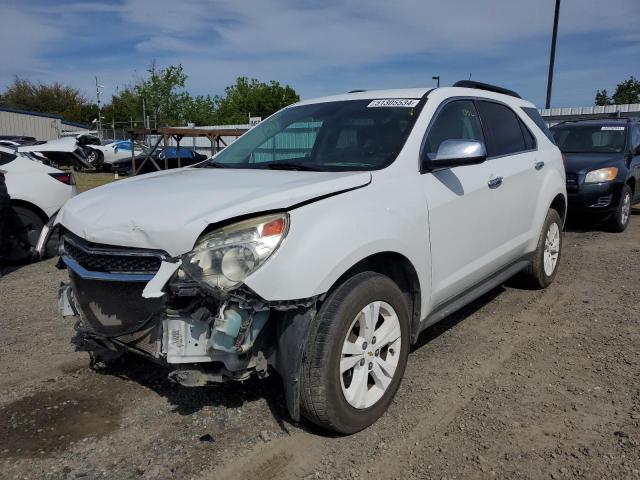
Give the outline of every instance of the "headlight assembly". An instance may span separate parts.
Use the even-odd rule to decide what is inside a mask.
[[[599,183],[611,181],[615,179],[619,170],[615,167],[610,167],[608,168],[604,168],[588,172],[585,179],[585,183]]]
[[[181,269],[190,277],[199,283],[203,282],[212,287],[224,290],[230,290],[239,285],[252,273],[262,265],[277,249],[286,235],[289,227],[289,215],[284,213],[258,217],[233,224],[214,231],[203,237],[192,251],[183,256]]]

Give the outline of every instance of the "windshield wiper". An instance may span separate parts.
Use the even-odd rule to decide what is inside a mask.
[[[267,168],[275,170],[288,170],[311,171],[324,171],[320,168],[307,163],[289,162],[275,162],[265,164],[263,168]]]
[[[216,161],[212,162],[207,162],[207,163],[203,165],[203,167],[208,168],[210,167],[215,168],[229,168],[229,166],[225,164],[218,162],[214,162]]]

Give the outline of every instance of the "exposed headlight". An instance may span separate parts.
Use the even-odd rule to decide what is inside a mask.
[[[268,259],[279,246],[287,233],[289,224],[288,214],[282,213],[254,218],[227,226],[208,234],[201,239],[193,250],[183,256],[181,270],[196,281],[205,283],[212,287],[225,290],[229,290],[239,285]]]
[[[585,183],[599,183],[606,182],[614,180],[617,176],[618,170],[616,167],[610,167],[608,168],[604,168],[588,172],[585,179]]]

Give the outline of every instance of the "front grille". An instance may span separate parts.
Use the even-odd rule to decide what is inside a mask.
[[[577,191],[578,189],[578,177],[576,174],[568,173],[566,175],[566,183],[567,191]]]
[[[166,255],[162,252],[154,250],[140,249],[102,245],[91,243],[69,233],[65,233],[63,240],[64,253],[88,271],[110,273],[154,274],[159,270],[162,260]]]

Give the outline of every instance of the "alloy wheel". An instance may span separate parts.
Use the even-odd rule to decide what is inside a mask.
[[[367,305],[361,310],[353,321],[348,331],[343,344],[340,363],[340,379],[343,394],[348,403],[353,407],[359,409],[369,408],[381,399],[394,378],[400,356],[401,346],[401,331],[399,318],[394,309],[388,303],[381,301],[376,301]]]
[[[555,272],[558,261],[560,250],[560,230],[557,223],[551,223],[548,228],[545,240],[544,254],[543,258],[545,275],[550,276]]]
[[[631,195],[627,192],[624,197],[621,208],[621,214],[620,212],[621,217],[620,219],[621,225],[625,225],[628,221],[630,216],[631,206]]]

